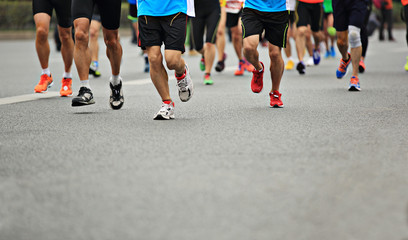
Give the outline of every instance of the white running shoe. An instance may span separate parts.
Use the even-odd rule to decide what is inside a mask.
[[[194,92],[194,88],[193,83],[190,76],[189,69],[187,65],[185,65],[185,73],[182,77],[181,79],[176,76],[177,84],[179,95],[180,100],[183,102],[187,102],[192,96]]]
[[[308,57],[310,58],[306,61],[306,66],[311,67],[309,66],[314,66],[314,64],[315,66],[314,61],[312,57]]]
[[[154,120],[168,120],[173,119],[175,118],[174,113],[174,102],[169,103],[171,104],[165,104],[163,101],[162,106],[158,113],[155,115]]]

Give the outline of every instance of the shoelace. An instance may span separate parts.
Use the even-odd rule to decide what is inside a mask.
[[[39,84],[41,85],[45,84],[47,80],[47,76],[46,75],[42,75],[40,79],[40,80]]]
[[[359,82],[358,78],[351,78],[350,83],[353,84],[357,85]]]
[[[69,84],[71,80],[72,79],[66,78],[64,78],[62,82],[64,86],[66,85],[70,85]]]
[[[120,88],[118,88],[119,85],[115,86],[114,86],[112,90],[113,94],[113,97],[115,101],[119,101],[121,97],[120,94]]]

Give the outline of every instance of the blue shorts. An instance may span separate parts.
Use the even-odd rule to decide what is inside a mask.
[[[367,5],[365,0],[334,0],[332,1],[334,21],[334,26],[337,31],[344,31],[348,30],[349,25],[355,26],[359,28],[363,27],[365,17],[367,9]]]

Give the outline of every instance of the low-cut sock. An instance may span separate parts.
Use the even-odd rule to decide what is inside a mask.
[[[121,81],[121,79],[120,75],[112,75],[110,82],[111,82],[113,86],[114,86],[118,85]]]
[[[72,76],[71,72],[64,72],[63,77],[64,78],[72,78]]]
[[[80,87],[85,87],[89,89],[91,89],[89,80],[81,80],[80,83]]]
[[[47,74],[49,76],[51,76],[51,73],[49,68],[44,68],[46,69],[42,69],[42,75]]]

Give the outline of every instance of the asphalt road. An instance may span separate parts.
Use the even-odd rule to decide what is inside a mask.
[[[227,70],[220,74],[214,73],[214,86],[204,86],[198,66],[199,57],[185,56],[196,88],[194,98],[183,104],[178,98],[174,79],[170,80],[171,93],[176,104],[176,119],[172,121],[152,121],[153,116],[160,107],[160,99],[143,68],[140,50],[131,44],[128,38],[122,38],[124,53],[122,72],[124,80],[125,106],[119,111],[110,110],[108,103],[108,89],[109,65],[102,45],[100,50],[102,79],[90,79],[97,104],[79,108],[70,107],[71,98],[58,98],[63,61],[52,45],[50,66],[56,80],[54,87],[47,94],[33,95],[33,89],[39,78],[40,71],[33,40],[0,41],[2,83],[0,97],[0,240],[89,240],[132,239],[155,240],[314,240],[319,239],[342,240],[408,240],[408,75],[403,68],[408,51],[404,31],[395,31],[396,43],[378,42],[376,36],[371,38],[366,62],[368,71],[361,76],[362,92],[347,92],[349,74],[345,80],[337,80],[334,75],[340,59],[323,59],[320,65],[308,68],[305,77],[294,71],[285,71],[281,88],[285,109],[269,109],[270,74],[265,74],[265,90],[258,95],[250,91],[250,73],[242,77],[233,77],[236,61],[231,45],[227,47]],[[261,59],[268,64],[267,49],[260,49]],[[78,91],[78,79],[74,69],[74,91]]]

